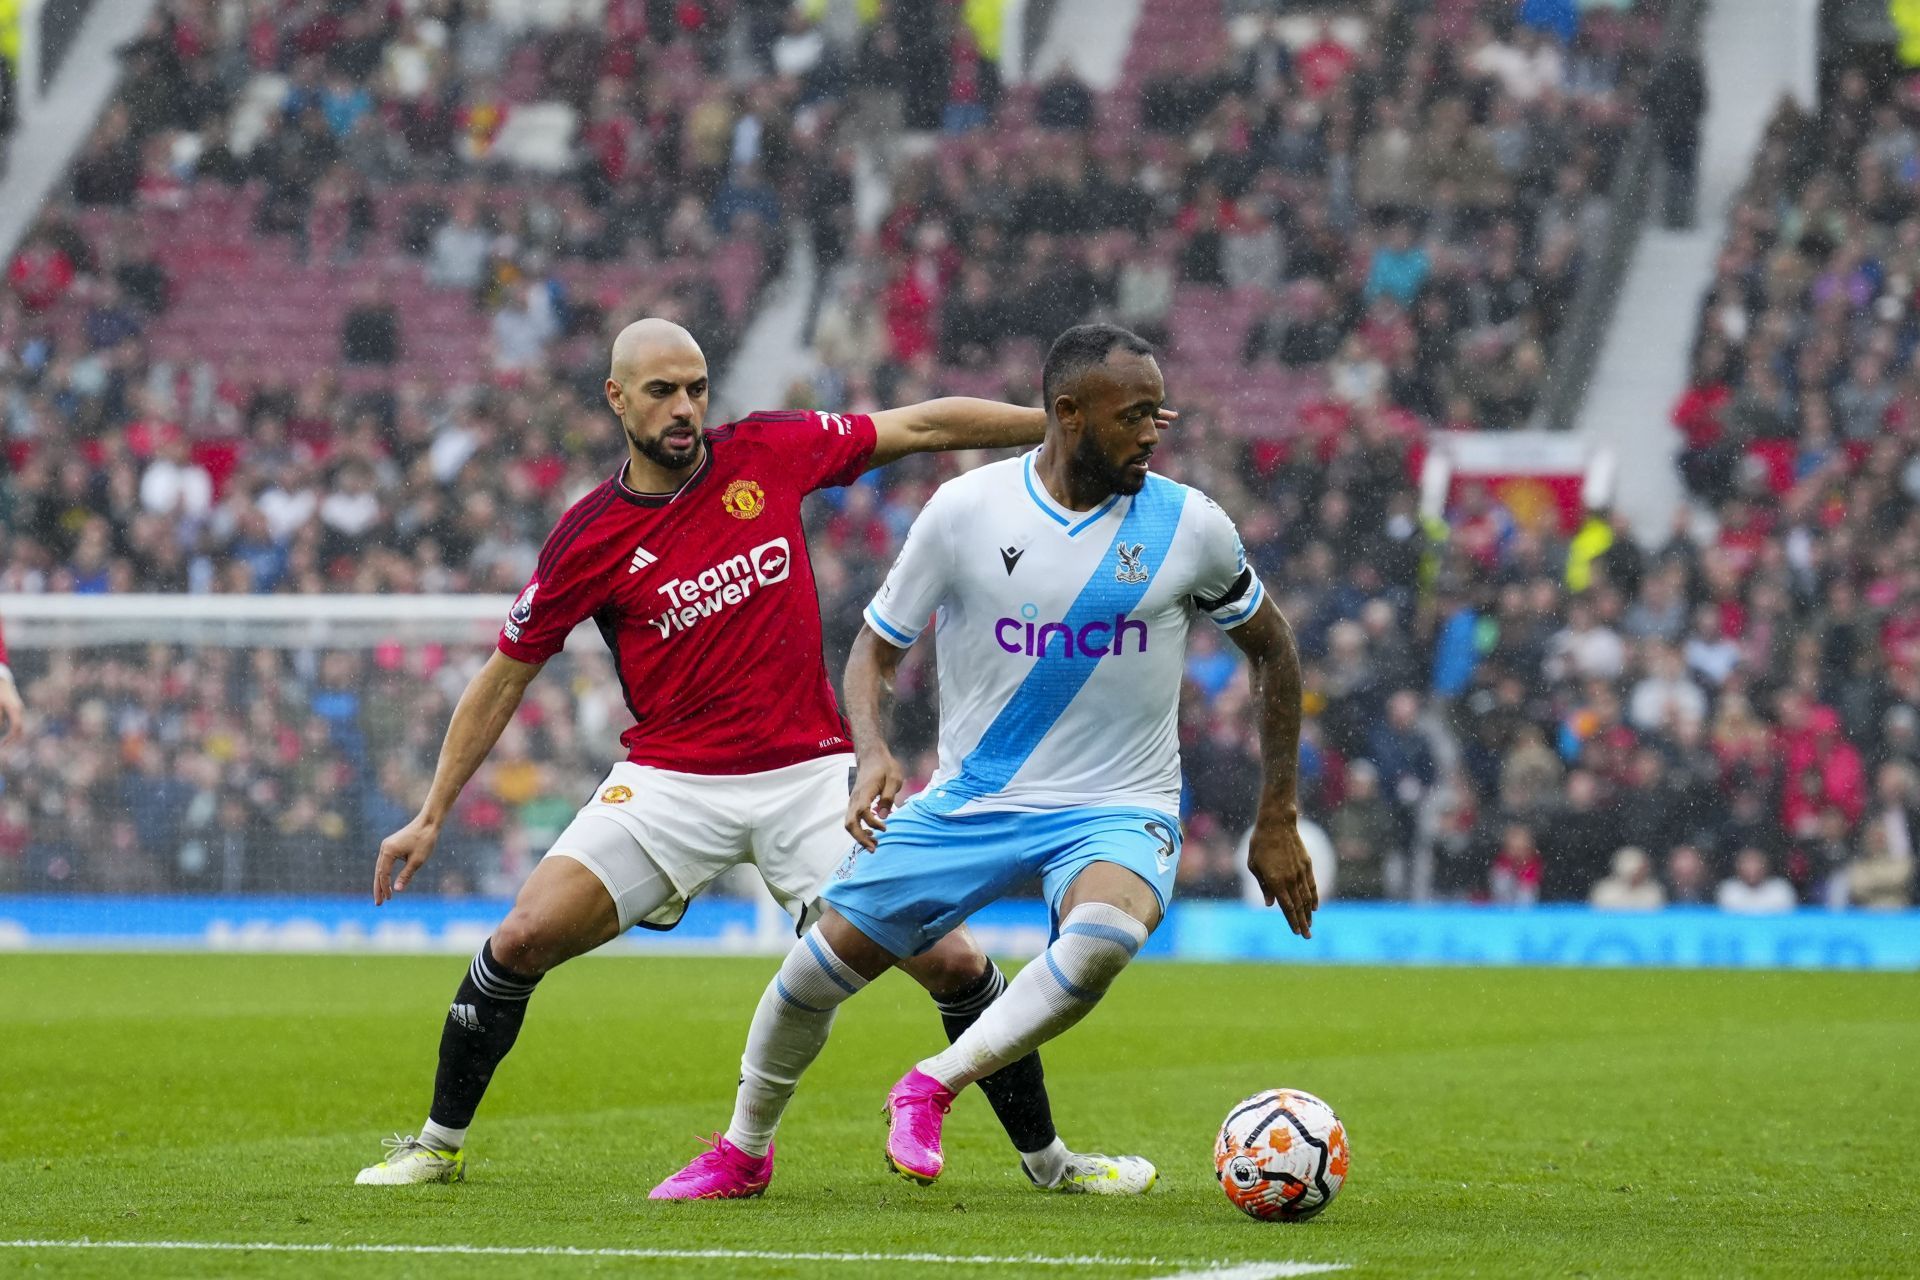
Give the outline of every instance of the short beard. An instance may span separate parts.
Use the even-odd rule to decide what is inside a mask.
[[[1144,486],[1145,478],[1134,474],[1125,464],[1116,464],[1100,449],[1090,432],[1082,435],[1070,459],[1070,469],[1086,486],[1099,489],[1098,499],[1102,499],[1112,494],[1133,495],[1139,493]]]
[[[671,450],[664,440],[664,436],[644,440],[629,428],[624,432],[635,449],[651,462],[667,470],[681,470],[692,466],[700,456],[699,433],[696,432],[694,448],[682,455]]]

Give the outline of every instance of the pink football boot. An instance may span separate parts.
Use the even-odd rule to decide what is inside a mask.
[[[658,1185],[648,1194],[651,1200],[682,1200],[747,1198],[761,1195],[770,1183],[773,1167],[773,1150],[771,1145],[765,1157],[755,1157],[734,1146],[721,1134],[715,1133],[709,1143],[710,1149],[695,1157],[687,1166]]]
[[[923,1185],[932,1184],[942,1172],[944,1160],[941,1148],[942,1125],[956,1094],[917,1068],[908,1072],[890,1091],[883,1110],[889,1121],[889,1132],[886,1150],[887,1165],[902,1177]]]

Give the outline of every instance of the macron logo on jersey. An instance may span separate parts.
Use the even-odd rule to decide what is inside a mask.
[[[650,553],[642,546],[636,546],[629,567],[629,575],[636,573],[641,569],[652,565],[657,562],[657,557]]]
[[[786,581],[790,575],[792,556],[789,541],[782,536],[712,566],[691,577],[672,579],[655,590],[667,599],[667,608],[651,621],[663,640],[691,629],[703,620],[750,599],[757,590]]]

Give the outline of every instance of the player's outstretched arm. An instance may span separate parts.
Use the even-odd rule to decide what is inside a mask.
[[[863,626],[852,647],[843,680],[846,709],[856,748],[857,770],[844,824],[856,842],[870,851],[876,847],[876,833],[884,830],[904,780],[904,772],[888,744],[895,674],[906,651],[881,639],[871,626]]]
[[[912,453],[970,449],[990,449],[1037,444],[1044,439],[1047,418],[1044,409],[1027,408],[975,397],[945,397],[872,414],[877,440],[867,465],[871,470]],[[1164,428],[1179,416],[1177,412],[1163,407],[1158,415]]]
[[[466,687],[455,709],[441,749],[428,797],[417,815],[407,825],[381,842],[374,877],[374,902],[384,904],[396,892],[403,891],[414,874],[430,857],[446,818],[467,781],[472,777],[512,718],[530,682],[542,666],[521,662],[496,651]]]
[[[898,409],[883,409],[874,415],[874,455],[868,459],[868,470],[903,458],[910,453],[940,453],[946,449],[1008,449],[1022,445],[1036,445],[1046,438],[1046,411],[965,395],[947,395]],[[1160,426],[1170,426],[1179,414],[1171,409],[1160,409]]]
[[[1249,658],[1259,703],[1263,766],[1263,786],[1249,851],[1249,866],[1269,905],[1279,904],[1294,932],[1304,938],[1311,937],[1311,917],[1319,902],[1311,862],[1298,833],[1297,779],[1302,708],[1302,676],[1293,630],[1269,598],[1250,620],[1227,633]]]
[[[977,398],[956,396],[940,398],[872,414],[877,440],[868,464],[872,469],[913,453],[979,448],[988,449],[1036,444],[1043,439],[1046,426],[1046,411]]]

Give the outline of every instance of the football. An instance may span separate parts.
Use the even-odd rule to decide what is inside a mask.
[[[1351,1150],[1345,1127],[1328,1104],[1312,1094],[1292,1089],[1274,1089],[1247,1098],[1232,1109],[1219,1129],[1215,1152],[1216,1174],[1227,1200],[1249,1216],[1263,1220],[1305,1220],[1323,1211],[1339,1192],[1348,1170]]]

